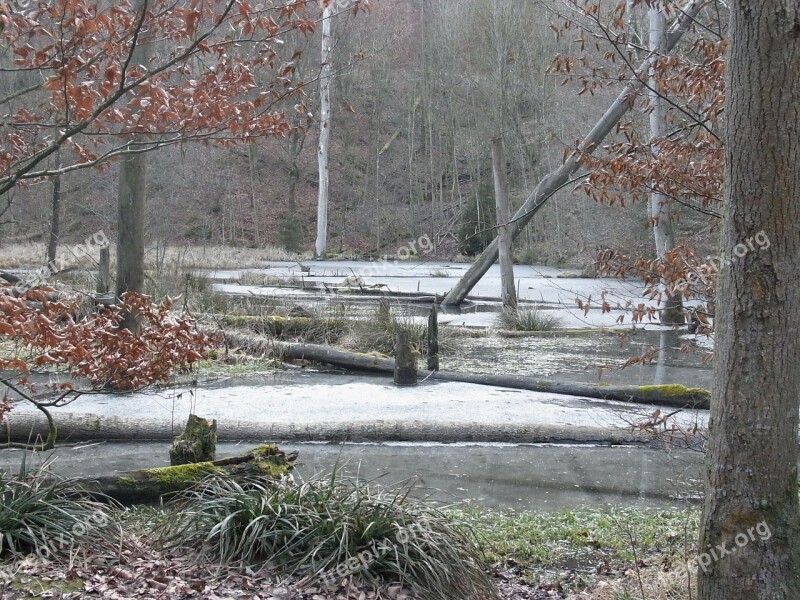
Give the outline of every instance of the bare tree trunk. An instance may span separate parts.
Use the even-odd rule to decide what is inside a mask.
[[[125,155],[120,164],[120,172],[118,202],[117,276],[116,285],[117,297],[126,291],[143,292],[144,282],[144,226],[147,174],[147,154]]]
[[[126,291],[142,293],[144,289],[144,228],[147,180],[147,153],[125,155],[121,160],[119,175],[118,204],[117,259],[116,292],[118,297]],[[133,53],[133,64],[140,65],[146,69],[149,56],[148,44],[140,37],[139,42]],[[146,0],[137,0],[137,10],[146,10]],[[122,326],[130,326],[135,323],[131,319],[126,319]],[[130,136],[129,143],[135,142],[136,136]]]
[[[110,249],[107,247],[100,250],[98,273],[96,291],[100,294],[108,294],[110,289]]]
[[[501,291],[503,308],[515,310],[517,305],[517,299],[514,281],[513,264],[513,257],[511,251],[511,239],[509,222],[510,218],[505,154],[503,147],[503,141],[501,137],[492,139],[492,160],[493,168],[497,219],[499,236],[499,255],[501,274]]]
[[[61,175],[54,175],[52,182],[53,186],[51,200],[51,214],[50,229],[48,238],[48,242],[46,262],[50,263],[55,260],[60,232],[61,187]],[[57,170],[61,167],[60,154],[60,149],[55,152],[55,169]]]
[[[326,259],[327,245],[329,171],[329,145],[331,118],[330,110],[330,94],[331,64],[332,54],[331,49],[331,31],[332,7],[329,5],[324,8],[322,18],[322,49],[321,53],[322,67],[320,78],[320,104],[321,112],[318,156],[319,170],[319,188],[317,222],[317,235],[315,249],[315,259],[322,260]]]
[[[699,600],[797,600],[800,596],[800,519],[798,501],[798,424],[800,412],[800,337],[797,333],[800,311],[800,123],[797,99],[800,94],[800,9],[796,0],[732,1],[726,89],[724,253],[733,260],[724,264],[717,293],[715,366],[707,458],[707,484],[700,543]],[[752,239],[757,235],[770,241],[753,248]]]
[[[563,165],[543,178],[514,216],[511,230],[512,240],[516,238],[539,209],[548,199],[570,181],[571,176],[579,169],[581,154],[591,154],[631,107],[630,96],[641,88],[642,84],[638,78],[627,86],[592,129],[580,145],[580,152],[572,152]],[[443,301],[442,305],[459,305],[496,260],[498,256],[498,239],[496,238],[481,254]],[[670,52],[705,4],[702,0],[690,0],[681,10],[680,15],[671,27],[667,35],[666,52]],[[637,71],[640,76],[646,76],[649,63],[649,58]]]
[[[249,186],[250,184],[250,207],[253,221],[254,237],[254,243],[258,248],[260,245],[259,216],[256,198],[256,154],[255,143],[251,141],[248,145]]]
[[[653,65],[650,69],[649,82],[649,99],[651,111],[649,116],[650,126],[651,149],[653,153],[658,153],[658,146],[652,141],[665,135],[666,126],[665,115],[665,104],[659,90],[659,79],[654,63],[665,53],[666,17],[658,5],[654,4],[649,9],[649,42],[650,58]],[[649,205],[649,216],[653,229],[657,258],[664,259],[668,251],[674,248],[675,240],[668,200],[665,195],[655,190],[653,185],[654,190],[651,194]],[[668,325],[683,324],[685,320],[683,310],[681,295],[679,293],[672,295],[666,295],[661,302],[660,313],[661,322]]]

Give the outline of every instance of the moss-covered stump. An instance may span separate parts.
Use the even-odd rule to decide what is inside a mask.
[[[184,432],[176,437],[170,449],[170,461],[172,466],[214,461],[216,457],[217,429],[217,420],[208,420],[190,413]]]
[[[157,503],[165,496],[186,490],[210,475],[228,476],[234,478],[258,477],[277,478],[289,472],[293,467],[297,454],[293,453],[286,454],[273,444],[263,444],[243,455],[226,458],[219,460],[125,472],[118,475],[99,477],[82,481],[82,485],[88,492],[111,498],[124,504]]]

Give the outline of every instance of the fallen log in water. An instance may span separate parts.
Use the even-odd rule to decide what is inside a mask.
[[[680,384],[633,386],[617,386],[539,379],[522,375],[478,374],[438,371],[422,375],[429,379],[461,382],[600,399],[683,408],[708,409],[710,404],[710,391],[700,388],[689,388]],[[227,331],[224,335],[226,344],[260,354],[278,353],[282,359],[298,360],[303,359],[351,369],[394,374],[395,360],[384,355],[356,353],[321,345],[300,343],[286,343]]]
[[[111,498],[123,504],[146,503],[158,502],[162,497],[186,490],[211,474],[227,475],[235,478],[258,477],[278,477],[292,469],[297,453],[286,454],[273,444],[264,444],[243,455],[213,461],[124,472],[118,475],[103,476],[78,480],[88,493]]]
[[[528,376],[514,375],[474,374],[439,371],[432,374],[431,379],[462,382],[567,395],[635,403],[660,405],[679,408],[708,409],[710,405],[710,391],[700,388],[689,388],[680,384],[672,384],[637,386],[618,386],[536,379]]]
[[[653,436],[647,432],[618,427],[576,426],[561,424],[518,424],[432,420],[341,421],[305,423],[258,421],[240,421],[220,419],[218,423],[218,442],[229,442],[274,440],[286,443],[317,442],[341,443],[346,442],[386,442],[391,441],[453,443],[457,442],[504,443],[582,443],[641,444],[653,442]],[[129,418],[107,415],[65,413],[58,415],[59,435],[65,443],[88,442],[101,440],[119,442],[172,441],[176,433],[171,418],[155,419]],[[47,421],[38,413],[13,411],[5,416],[4,427],[0,427],[0,447],[9,438],[14,441],[25,442],[37,435],[47,434]]]

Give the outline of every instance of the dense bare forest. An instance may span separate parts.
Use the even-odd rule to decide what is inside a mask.
[[[618,91],[618,85],[578,95],[579,88],[548,70],[557,55],[577,51],[568,35],[557,40],[551,27],[560,21],[560,3],[520,0],[384,0],[357,17],[342,12],[334,18],[329,255],[376,255],[428,234],[440,256],[474,255],[493,238],[494,215],[490,139],[501,133],[506,140],[512,212],[541,178],[561,162],[564,149],[584,135]],[[229,145],[189,143],[162,148],[150,155],[146,236],[148,246],[193,244],[283,247],[291,251],[310,252],[314,242],[318,179],[316,155],[318,128],[304,120],[285,137],[259,138],[248,144]],[[519,261],[582,267],[592,262],[598,248],[615,247],[635,256],[653,253],[646,206],[639,203],[625,209],[596,202],[570,184],[537,214],[514,250]],[[116,226],[117,168],[112,165],[101,171],[80,170],[60,177],[62,214],[59,240],[72,242],[100,229],[113,232]],[[54,182],[41,180],[14,191],[15,203],[3,220],[1,241],[48,237]],[[305,102],[311,114],[317,114],[320,32],[287,32],[286,45],[304,49],[293,78],[307,82]],[[714,238],[705,231],[708,221],[676,208],[678,240],[701,244]],[[289,98],[284,110],[298,119],[292,107],[297,98]]]

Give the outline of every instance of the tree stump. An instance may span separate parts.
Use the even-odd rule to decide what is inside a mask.
[[[405,386],[417,385],[417,360],[420,354],[412,349],[409,339],[409,335],[408,331],[404,329],[399,329],[396,334],[395,357],[394,382],[396,385]]]
[[[217,424],[216,420],[209,421],[190,413],[184,432],[176,437],[170,449],[170,460],[172,466],[215,461],[217,436],[216,431]]]
[[[435,303],[431,309],[428,317],[427,340],[428,346],[427,365],[428,371],[438,371],[440,367],[439,358],[438,320],[438,311]]]

